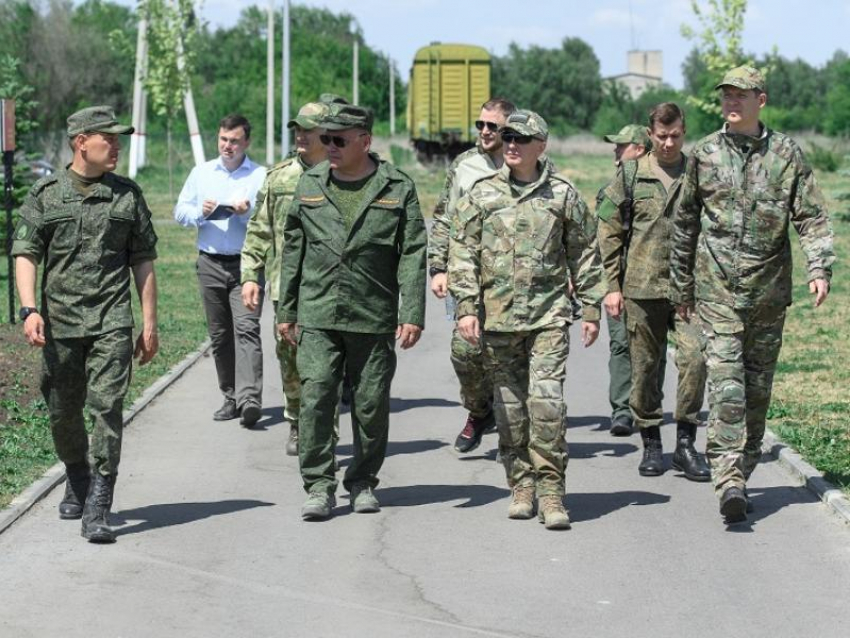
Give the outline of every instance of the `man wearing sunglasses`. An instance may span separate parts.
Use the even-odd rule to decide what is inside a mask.
[[[447,296],[447,269],[450,226],[456,203],[469,189],[476,180],[499,170],[503,164],[503,147],[499,130],[516,107],[510,101],[494,97],[483,105],[478,119],[475,123],[479,139],[475,147],[459,155],[448,168],[444,187],[433,215],[429,245],[429,272],[431,276],[431,289],[436,298],[443,299]],[[474,346],[462,339],[455,328],[451,340],[451,361],[460,384],[461,399],[468,414],[464,427],[455,440],[455,449],[464,454],[477,448],[485,431],[494,424],[492,412],[493,386],[486,368],[486,361],[480,346]]]
[[[259,306],[263,274],[268,284],[270,297],[276,311],[279,304],[280,257],[283,245],[283,227],[287,209],[291,203],[297,183],[305,171],[326,159],[326,148],[318,138],[322,132],[321,121],[329,112],[331,103],[349,103],[343,98],[330,94],[323,94],[319,101],[305,104],[286,127],[294,132],[295,153],[270,169],[257,198],[257,211],[249,221],[241,255],[242,300],[246,308],[253,310]],[[290,432],[285,452],[292,457],[298,454],[298,418],[300,406],[300,378],[297,371],[295,349],[275,331],[276,352],[280,368],[284,398],[284,414],[290,424]]]
[[[629,397],[631,390],[631,361],[625,321],[622,314],[616,319],[606,312],[606,319],[609,337],[609,401],[612,410],[610,433],[614,436],[630,436],[633,431],[633,420],[629,404]],[[596,206],[597,212],[604,200],[605,189],[615,188],[622,182],[627,189],[633,177],[632,162],[645,155],[651,145],[644,126],[636,124],[625,125],[617,134],[603,136],[605,141],[614,144],[615,165],[619,169],[611,182],[600,190],[597,196]],[[622,284],[620,280],[612,284],[617,291]],[[626,171],[619,170],[620,165],[626,165]],[[664,369],[662,366],[660,379],[662,384]]]
[[[319,137],[327,148],[328,160],[306,171],[299,181],[284,226],[278,330],[297,351],[297,366],[302,382],[298,448],[301,473],[307,497],[300,513],[305,520],[328,518],[335,504],[334,421],[344,370],[349,375],[352,391],[351,411],[355,452],[342,483],[350,494],[350,505],[356,513],[378,512],[381,507],[373,491],[385,455],[388,437],[391,382],[396,368],[395,339],[403,350],[415,346],[424,327],[427,236],[413,180],[370,152],[373,112],[362,106],[334,104],[322,124],[326,132]]]
[[[549,127],[537,113],[520,110],[509,116],[502,131],[505,165],[497,174],[479,180],[457,204],[449,251],[449,291],[457,298],[458,333],[471,344],[483,343],[494,384],[494,413],[499,432],[499,447],[512,497],[507,516],[513,519],[528,519],[534,516],[535,500],[539,503],[538,516],[548,529],[568,529],[571,523],[563,504],[567,450],[565,439],[566,409],[563,392],[572,313],[569,297],[568,273],[572,275],[576,293],[583,305],[582,342],[589,347],[596,339],[604,289],[596,239],[596,222],[575,188],[543,159]]]

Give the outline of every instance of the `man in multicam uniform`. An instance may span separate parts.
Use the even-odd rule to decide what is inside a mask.
[[[505,166],[496,174],[480,179],[458,203],[451,236],[449,267],[449,291],[457,298],[458,329],[462,337],[474,345],[482,341],[494,383],[494,411],[499,433],[499,447],[512,497],[508,517],[526,520],[534,515],[535,494],[539,503],[539,518],[550,529],[568,529],[571,523],[563,504],[567,450],[565,438],[566,409],[563,392],[572,316],[568,288],[568,273],[572,274],[577,295],[583,305],[582,335],[585,346],[591,345],[597,336],[601,301],[605,292],[596,241],[596,221],[574,187],[542,159],[549,130],[544,120],[535,112],[520,110],[509,116],[502,133],[505,150]]]
[[[134,128],[117,123],[112,107],[96,105],[69,116],[67,133],[74,157],[69,167],[35,183],[23,204],[11,251],[16,257],[16,277],[25,335],[29,344],[43,349],[43,367],[41,387],[47,406],[56,453],[67,469],[66,492],[59,506],[60,519],[82,519],[82,536],[95,543],[111,543],[116,539],[108,521],[120,459],[123,427],[123,402],[130,380],[133,351],[130,276],[131,271],[141,300],[143,325],[134,349],[142,366],[158,351],[155,272],[156,238],[147,204],[137,183],[114,174],[120,148],[119,136],[132,133]],[[35,309],[37,266],[44,261],[41,309]],[[84,407],[88,407],[94,422],[90,446],[85,426]]]
[[[672,228],[672,214],[681,193],[681,184],[687,161],[682,149],[685,139],[684,114],[675,103],[662,103],[652,109],[649,118],[652,151],[638,160],[624,163],[615,178],[604,191],[597,213],[600,219],[598,231],[600,251],[609,290],[604,304],[610,318],[626,323],[632,370],[630,406],[644,443],[644,454],[638,469],[642,476],[661,476],[664,470],[660,427],[663,423],[662,394],[658,377],[662,381],[666,358],[668,328],[674,326],[678,374],[676,414],[678,443],[671,463],[690,480],[708,481],[710,473],[704,459],[693,447],[703,401],[706,374],[697,327],[680,319],[667,299]]]
[[[811,168],[798,145],[790,137],[772,130],[759,121],[759,113],[767,101],[764,78],[757,69],[745,66],[730,70],[718,85],[725,124],[721,130],[699,141],[693,149],[684,180],[682,197],[675,216],[670,281],[670,298],[683,318],[689,319],[697,313],[704,333],[710,409],[707,452],[721,514],[728,523],[745,522],[749,504],[745,486],[759,459],[775,369],[781,345],[786,308],[792,301],[792,256],[789,237],[789,224],[795,227],[807,260],[809,289],[818,308],[828,295],[834,258],[832,230],[823,199]]]
[[[625,321],[616,319],[610,314],[606,314],[609,339],[609,401],[612,410],[610,432],[614,436],[630,436],[633,431],[633,419],[629,405],[629,397],[631,390],[631,361]],[[605,141],[614,144],[614,163],[618,169],[612,181],[600,190],[597,196],[596,205],[597,212],[605,200],[604,195],[606,188],[616,188],[615,180],[632,179],[634,174],[628,174],[618,168],[624,164],[628,167],[634,167],[635,163],[628,163],[640,158],[649,151],[651,144],[644,125],[631,124],[623,127],[618,133],[604,136]],[[622,285],[622,280],[609,281],[609,290],[619,290]],[[663,383],[663,365],[661,377]]]
[[[268,173],[257,198],[256,213],[249,221],[241,255],[242,300],[246,308],[253,311],[260,303],[261,290],[260,283],[264,272],[269,286],[269,295],[277,312],[279,299],[280,256],[283,246],[283,227],[287,209],[291,202],[298,180],[306,170],[326,159],[326,150],[319,138],[321,131],[321,118],[328,114],[330,103],[347,103],[342,97],[323,93],[319,102],[306,103],[286,126],[294,131],[296,153],[274,166]],[[290,423],[290,433],[285,452],[292,457],[298,455],[298,418],[300,406],[301,382],[297,371],[295,348],[282,339],[275,328],[276,352],[280,369],[285,402],[284,415]]]
[[[484,104],[475,125],[480,134],[477,145],[457,157],[448,168],[444,187],[433,215],[429,245],[429,272],[431,276],[431,289],[436,298],[443,299],[447,297],[447,273],[450,227],[458,200],[465,194],[476,180],[499,170],[503,164],[503,147],[499,130],[516,107],[510,102],[500,98],[493,98]],[[460,384],[461,399],[468,415],[465,425],[455,441],[455,449],[462,453],[472,451],[480,444],[483,434],[492,424],[493,384],[487,372],[486,360],[480,345],[473,345],[462,339],[455,327],[451,340],[451,360]]]

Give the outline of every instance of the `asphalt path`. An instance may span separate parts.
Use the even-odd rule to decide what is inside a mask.
[[[480,449],[460,457],[451,445],[465,418],[448,356],[450,328],[440,303],[429,300],[428,326],[421,343],[400,355],[393,391],[390,443],[377,494],[384,508],[376,515],[353,515],[341,487],[333,517],[324,523],[301,522],[299,511],[303,496],[296,459],[283,454],[289,425],[282,419],[280,383],[270,337],[265,341],[265,414],[253,431],[210,419],[220,403],[212,360],[205,357],[141,414],[127,431],[113,514],[119,536],[115,546],[94,546],[79,537],[79,522],[57,519],[58,488],[0,537],[0,634],[3,638],[50,637],[244,637],[629,636],[794,636],[847,637],[850,576],[850,531],[770,459],[760,465],[749,488],[756,509],[748,525],[728,529],[722,523],[710,485],[690,482],[671,469],[659,478],[639,477],[640,437],[612,438],[607,431],[607,334],[591,349],[582,349],[574,326],[566,389],[569,406],[567,500],[574,528],[561,532],[548,531],[536,522],[507,519],[508,494],[502,468],[495,460],[496,434],[488,434]],[[343,470],[352,452],[349,416],[344,412],[338,454]],[[676,426],[663,427],[668,468]],[[674,397],[672,360],[666,395]]]

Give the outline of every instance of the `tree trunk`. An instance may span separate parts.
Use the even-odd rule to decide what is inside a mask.
[[[167,160],[169,180],[169,201],[174,202],[173,174],[172,147],[171,118],[167,117]]]

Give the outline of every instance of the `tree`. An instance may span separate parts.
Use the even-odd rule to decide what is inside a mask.
[[[850,136],[850,60],[846,60],[833,70],[834,82],[830,87],[826,97],[825,129],[828,134],[835,135]]]

